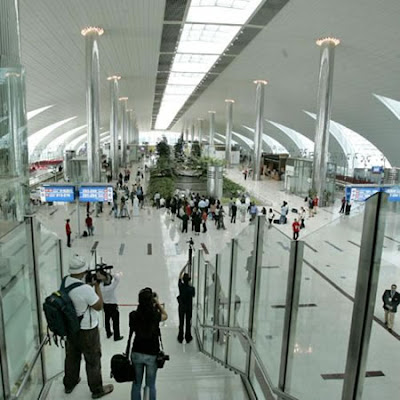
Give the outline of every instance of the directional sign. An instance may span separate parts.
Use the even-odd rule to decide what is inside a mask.
[[[109,185],[98,185],[94,186],[90,185],[81,185],[79,189],[79,202],[109,202],[113,201],[113,187]]]
[[[74,186],[68,185],[62,186],[64,185],[46,185],[41,187],[40,188],[40,197],[42,202],[74,202],[75,198],[75,190]]]
[[[374,194],[381,191],[389,194],[388,202],[400,202],[400,186],[385,186],[381,187],[377,186],[347,186],[345,193],[347,201],[354,202],[363,202],[365,201]]]

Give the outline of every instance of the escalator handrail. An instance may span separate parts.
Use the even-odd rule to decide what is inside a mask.
[[[275,394],[279,396],[279,399],[286,400],[298,400],[297,398],[292,396],[287,393],[283,392],[279,389],[274,386],[270,378],[267,373],[264,365],[253,341],[249,336],[247,332],[243,328],[237,327],[230,327],[218,325],[213,325],[203,324],[199,323],[200,327],[206,329],[213,329],[225,331],[238,333],[247,341],[249,346],[252,350],[253,354],[259,365],[259,367],[264,379],[267,383],[270,388]]]

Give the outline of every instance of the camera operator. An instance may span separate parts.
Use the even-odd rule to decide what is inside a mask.
[[[113,277],[113,275],[103,270],[96,273],[96,279],[101,280],[100,287],[103,298],[103,306],[105,317],[105,326],[107,338],[110,338],[114,333],[114,341],[118,341],[123,339],[123,336],[120,335],[120,316],[118,308],[118,302],[116,296],[115,291],[120,281],[121,273],[116,273]],[[111,330],[110,324],[110,320],[112,320],[113,332]]]
[[[177,298],[179,305],[178,309],[179,315],[179,331],[177,339],[179,343],[183,343],[184,333],[184,326],[185,324],[185,339],[188,344],[193,340],[191,333],[192,310],[193,306],[193,298],[195,295],[195,289],[190,283],[191,278],[190,278],[189,274],[184,272],[186,265],[180,272],[178,283],[179,295]]]
[[[98,282],[94,282],[94,288],[86,283],[73,289],[69,292],[69,296],[74,306],[78,318],[81,318],[80,327],[80,331],[75,335],[67,338],[66,346],[65,373],[63,381],[65,389],[65,393],[71,393],[76,385],[80,382],[80,370],[82,353],[86,363],[86,368],[88,384],[91,391],[93,399],[101,398],[113,391],[113,385],[103,385],[101,373],[101,349],[98,326],[98,312],[103,308],[103,301],[102,296]],[[66,279],[66,287],[75,283],[80,282],[85,278],[88,268],[85,259],[76,254],[72,256],[69,265],[69,271],[70,275]]]
[[[136,379],[132,387],[132,400],[141,400],[141,389],[144,371],[146,366],[146,386],[149,388],[150,400],[156,400],[156,389],[155,385],[157,370],[157,356],[160,351],[160,346],[159,339],[160,333],[159,322],[167,320],[168,316],[164,308],[160,303],[156,294],[149,288],[144,288],[139,293],[139,304],[136,311],[132,311],[129,316],[130,335],[127,345],[126,354],[129,355],[131,337],[134,331],[135,335],[132,347],[131,360],[135,367],[135,373]]]

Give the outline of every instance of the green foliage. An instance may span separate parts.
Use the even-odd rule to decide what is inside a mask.
[[[168,144],[167,140],[165,136],[164,135],[161,141],[157,143],[156,147],[157,153],[160,157],[160,158],[163,157],[169,158],[170,156],[170,148]]]
[[[191,155],[195,157],[200,157],[201,155],[201,149],[198,141],[194,141],[191,148]]]
[[[183,138],[183,134],[182,133],[174,147],[175,158],[178,159],[182,158],[183,156],[183,146],[184,142]]]
[[[151,176],[149,184],[147,191],[147,196],[152,200],[156,192],[159,192],[161,196],[165,198],[172,197],[175,191],[175,180],[170,177],[161,177]]]
[[[232,196],[236,197],[238,195],[245,192],[246,191],[244,187],[236,183],[225,177],[223,179],[223,190],[224,196],[229,198]]]

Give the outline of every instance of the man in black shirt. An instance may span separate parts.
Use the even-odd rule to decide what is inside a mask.
[[[179,313],[179,331],[177,339],[179,343],[183,343],[184,333],[184,324],[186,324],[185,329],[185,339],[188,344],[193,340],[191,333],[191,324],[192,316],[193,298],[195,295],[195,289],[190,283],[191,278],[190,278],[189,274],[184,272],[186,265],[180,273],[178,282],[179,292],[178,301],[179,305],[178,309]]]

